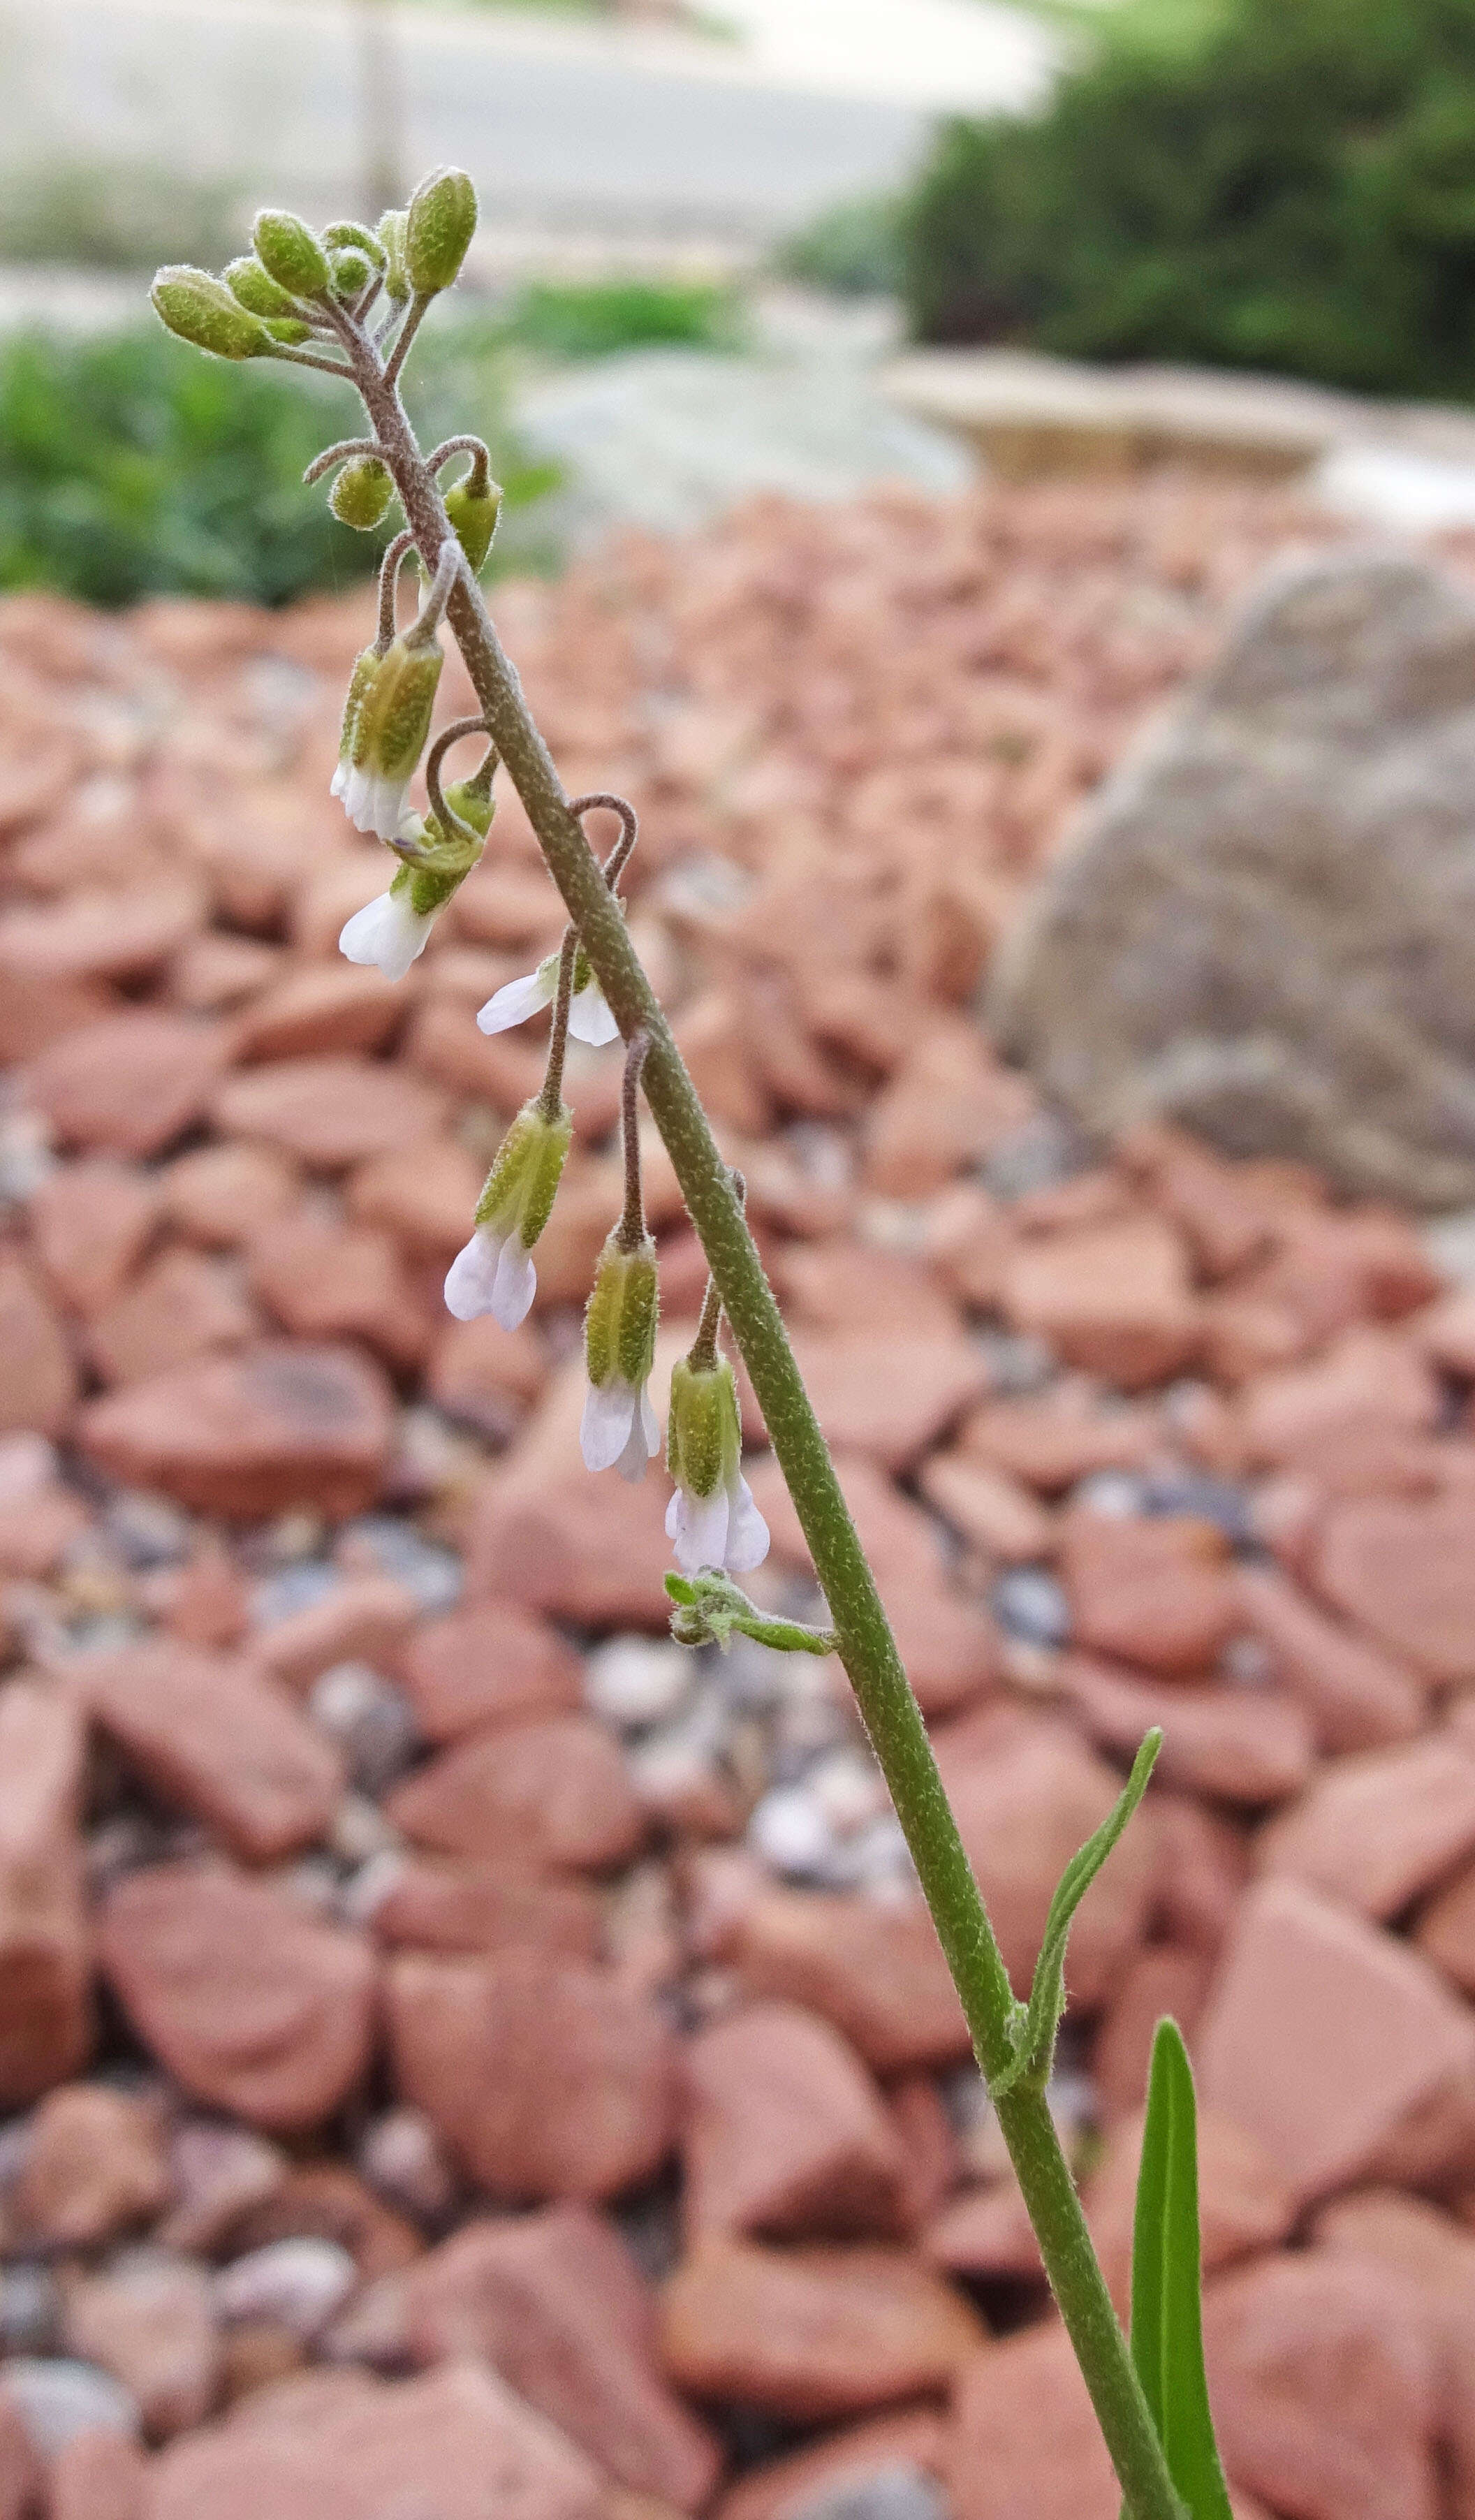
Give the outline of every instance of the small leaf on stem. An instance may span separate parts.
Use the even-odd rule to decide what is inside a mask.
[[[677,1642],[696,1647],[712,1642],[727,1652],[734,1631],[779,1651],[797,1651],[823,1656],[836,1651],[834,1633],[811,1628],[800,1623],[768,1617],[727,1576],[705,1569],[690,1577],[668,1572],[664,1586],[673,1604],[670,1629]]]
[[[1143,1739],[1127,1783],[1112,1812],[1067,1866],[1052,1897],[1022,2025],[1016,2032],[1015,2055],[1010,2065],[989,2084],[995,2100],[1027,2079],[1043,2090],[1049,2079],[1056,2036],[1065,2002],[1064,1963],[1069,1931],[1078,1907],[1117,1842],[1145,1791],[1164,1735],[1156,1727]]]

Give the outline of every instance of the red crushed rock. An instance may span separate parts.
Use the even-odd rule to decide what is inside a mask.
[[[632,1490],[582,1471],[577,1310],[618,1201],[616,1058],[570,1058],[577,1140],[521,1331],[448,1321],[439,1290],[506,1119],[542,1076],[537,1031],[482,1040],[475,1008],[557,941],[563,918],[511,793],[482,863],[401,988],[337,959],[338,927],[384,880],[327,794],[343,678],[367,624],[364,595],[277,614],[160,602],[115,623],[40,595],[0,602],[0,1052],[12,1069],[0,1302],[0,2074],[4,2250],[62,2256],[49,2342],[124,2379],[151,2447],[97,2429],[44,2459],[52,2520],[377,2520],[389,2503],[510,2520],[800,2520],[815,2497],[898,2473],[960,2520],[1115,2520],[1119,2502],[970,2068],[963,2019],[830,1663],[634,1664],[632,1712],[585,1712],[588,1648],[649,1654],[665,1624],[664,1476]],[[1271,492],[1173,480],[986,491],[945,508],[890,494],[821,514],[762,500],[681,545],[631,535],[548,585],[499,585],[498,617],[571,787],[625,788],[641,812],[630,917],[747,1198],[1020,1988],[1060,1866],[1107,1811],[1145,1725],[1166,1729],[1159,1777],[1079,1916],[1058,2092],[1109,2273],[1123,2294],[1142,2086],[1155,2019],[1182,2019],[1199,2076],[1210,2373],[1240,2520],[1471,2520],[1475,2411],[1467,2377],[1475,2154],[1475,1299],[1434,1268],[1410,1220],[1279,1160],[1236,1162],[1157,1127],[1078,1156],[970,1013],[991,957],[1073,814],[1276,552],[1334,531]],[[799,1524],[748,1402],[749,1474],[775,1542],[755,1593],[820,1617]],[[342,2306],[221,2320],[214,2272],[281,2249]],[[654,1144],[648,1181],[668,1321],[694,1320],[705,1269]],[[39,2509],[40,2477],[0,2350],[0,2512]],[[811,1835],[781,1861],[782,1797]]]

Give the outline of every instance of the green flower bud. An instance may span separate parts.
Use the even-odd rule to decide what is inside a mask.
[[[422,180],[413,194],[406,213],[405,265],[411,287],[421,294],[436,293],[455,284],[477,223],[477,201],[471,178],[461,169],[438,168]]]
[[[523,1105],[513,1121],[498,1151],[474,1212],[474,1225],[504,1236],[514,1233],[524,1249],[532,1249],[548,1223],[571,1141],[572,1113],[562,1105],[558,1118],[550,1122],[535,1098]]]
[[[658,1316],[658,1286],[655,1245],[648,1234],[632,1249],[622,1248],[616,1232],[606,1239],[599,1261],[585,1315],[586,1363],[590,1383],[599,1390],[617,1382],[637,1389],[644,1384],[651,1373]]]
[[[394,488],[387,469],[378,457],[369,456],[345,464],[338,472],[328,495],[331,511],[340,522],[360,530],[371,531],[381,521]]]
[[[345,220],[333,223],[322,232],[324,244],[331,248],[355,248],[367,257],[374,269],[381,271],[386,267],[385,248],[369,228],[356,221]]]
[[[265,319],[265,329],[274,339],[292,346],[297,345],[313,338],[311,327],[300,318],[287,317]]]
[[[402,304],[409,299],[410,288],[405,263],[405,243],[407,215],[403,210],[385,211],[379,224],[378,235],[385,255],[385,292],[391,301]]]
[[[327,292],[332,279],[328,255],[307,224],[288,211],[265,209],[258,213],[251,235],[255,252],[270,277],[295,296],[311,298]]]
[[[729,1487],[738,1476],[741,1446],[740,1416],[732,1363],[720,1357],[712,1367],[693,1366],[690,1357],[678,1361],[673,1372],[668,1422],[667,1466],[677,1485],[697,1499],[706,1499]]]
[[[166,266],[156,274],[151,292],[152,302],[162,323],[172,334],[216,356],[238,360],[270,353],[270,337],[261,321],[239,304],[229,289],[214,276],[190,266]]]
[[[263,319],[291,318],[297,313],[296,299],[271,277],[254,255],[243,255],[227,265],[222,276],[231,292],[241,305]]]
[[[356,298],[368,285],[374,269],[367,256],[355,247],[334,251],[331,264],[333,293],[340,299]]]
[[[490,482],[486,493],[477,496],[467,483],[459,483],[448,492],[445,502],[447,516],[474,574],[478,574],[485,562],[498,520],[503,495],[500,485]]]

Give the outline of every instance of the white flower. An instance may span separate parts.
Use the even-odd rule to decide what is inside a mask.
[[[341,800],[350,822],[362,832],[371,832],[386,842],[402,836],[405,829],[409,780],[373,772],[365,766],[340,759],[331,784],[331,792]]]
[[[738,1575],[754,1569],[767,1557],[771,1536],[744,1478],[735,1470],[729,1483],[703,1498],[678,1485],[668,1504],[665,1526],[681,1569],[691,1575],[709,1565]]]
[[[515,1225],[504,1233],[487,1226],[476,1228],[452,1264],[445,1281],[444,1295],[447,1308],[457,1320],[470,1321],[488,1313],[507,1330],[515,1329],[528,1315],[536,1290],[536,1273],[530,1251],[525,1247]]]
[[[427,941],[436,913],[421,914],[415,910],[408,883],[399,888],[391,887],[357,912],[345,923],[338,938],[340,952],[352,965],[377,966],[388,980],[402,980]]]
[[[720,1356],[708,1363],[699,1343],[689,1356],[677,1363],[672,1375],[667,1459],[676,1486],[668,1507],[665,1527],[682,1570],[691,1575],[708,1566],[738,1574],[756,1568],[768,1554],[771,1534],[740,1472],[740,1418],[732,1365]]]
[[[552,1004],[557,992],[559,955],[554,953],[533,971],[503,985],[478,1012],[477,1027],[488,1036],[519,1024]],[[591,1047],[603,1047],[617,1038],[618,1028],[597,980],[592,975],[575,991],[570,1005],[569,1031],[574,1039]]]
[[[528,1314],[537,1286],[531,1251],[548,1222],[571,1139],[572,1116],[565,1105],[551,1120],[535,1097],[514,1116],[494,1160],[476,1209],[474,1231],[452,1264],[443,1287],[447,1307],[456,1318],[467,1322],[488,1313],[506,1329],[515,1329]]]
[[[659,1454],[661,1441],[659,1424],[645,1385],[636,1385],[614,1377],[601,1388],[591,1383],[586,1393],[580,1432],[581,1451],[586,1467],[594,1473],[614,1466],[627,1481],[634,1482],[643,1477],[648,1462]]]

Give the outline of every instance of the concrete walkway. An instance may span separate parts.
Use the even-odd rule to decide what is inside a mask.
[[[287,192],[309,211],[360,201],[372,142],[363,108],[366,27],[382,29],[395,107],[388,137],[406,182],[427,162],[460,161],[474,174],[490,218],[595,233],[767,242],[832,201],[896,185],[919,151],[936,109],[1019,103],[1045,74],[1046,41],[1029,22],[984,0],[738,0],[736,41],[495,9],[337,5],[328,0],[4,0],[0,8],[0,157],[11,168],[44,156],[61,162],[127,158]]]

